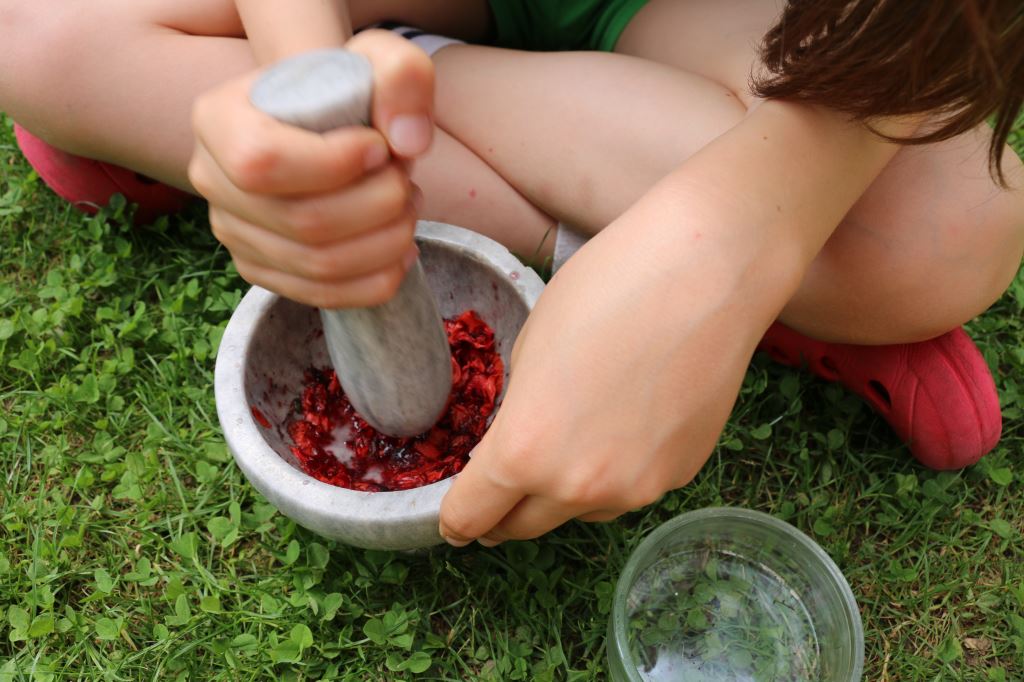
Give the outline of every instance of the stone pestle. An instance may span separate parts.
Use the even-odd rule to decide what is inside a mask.
[[[421,264],[417,261],[407,274],[395,296],[383,304],[367,308],[321,309],[320,313],[329,354],[343,388],[359,414],[380,432],[393,436],[419,435],[434,425],[445,408],[452,386],[451,354],[438,306],[427,284]],[[278,120],[314,132],[322,133],[348,125],[369,125],[373,84],[372,69],[366,58],[341,48],[308,52],[276,63],[259,78],[249,93],[253,106]]]

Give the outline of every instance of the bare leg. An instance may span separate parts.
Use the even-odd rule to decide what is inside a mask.
[[[13,118],[48,142],[70,152],[123,165],[179,187],[188,188],[185,170],[192,147],[190,108],[195,95],[254,66],[232,3],[224,0],[207,3],[141,2],[65,2],[60,10],[37,8],[32,3],[4,1],[0,10],[11,37],[0,48],[2,71],[8,75],[0,87],[0,103]]]
[[[107,0],[103,2],[65,1],[59,10],[23,0],[0,0],[0,20],[7,29],[0,51],[0,106],[20,123],[55,146],[71,152],[128,167],[175,186],[190,190],[185,171],[193,147],[189,110],[196,94],[256,66],[231,0]],[[425,193],[424,217],[472,227],[505,243],[510,249],[525,256],[550,254],[553,221],[526,201],[483,161],[452,137],[440,131],[433,151],[417,164],[413,177]],[[394,17],[424,25],[433,20],[440,28],[469,38],[487,31],[486,5],[477,0],[446,0],[443,6],[432,2],[430,12],[420,3],[358,1],[351,4],[358,25]],[[408,16],[401,16],[401,5],[409,6]]]
[[[600,53],[529,53],[458,45],[439,53],[436,60],[438,71],[437,124],[460,139],[545,212],[592,234],[606,226],[670,171],[703,146],[740,121],[747,109],[724,87],[705,78],[645,60]]]
[[[532,265],[542,265],[552,254],[556,221],[534,206],[468,148],[443,130],[438,130],[431,151],[415,164],[412,177],[424,192],[423,218],[467,227],[498,241]]]

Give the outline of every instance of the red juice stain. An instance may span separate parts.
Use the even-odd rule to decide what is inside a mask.
[[[262,427],[267,429],[271,428],[271,424],[263,414],[258,408],[253,406],[251,408],[251,412],[253,417]]]
[[[305,473],[325,483],[356,490],[374,492],[404,490],[436,482],[461,471],[484,432],[503,384],[504,365],[495,347],[493,330],[471,309],[444,322],[452,353],[453,387],[446,411],[435,426],[420,436],[401,438],[389,437],[378,432],[357,414],[347,398],[334,371],[328,368],[306,370],[303,392],[296,402],[298,416],[287,425],[293,444],[290,448]],[[351,436],[343,443],[334,443],[334,433],[346,426]],[[331,450],[346,447],[350,456],[343,462]]]

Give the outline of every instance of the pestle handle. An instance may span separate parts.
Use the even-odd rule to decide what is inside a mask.
[[[437,303],[428,286],[419,260],[408,272],[394,298],[381,305],[358,309],[320,309],[329,355],[342,385],[356,411],[380,432],[393,436],[418,435],[434,425],[445,408],[452,386],[451,353]],[[276,63],[257,80],[249,94],[253,106],[278,120],[320,134],[344,126],[369,124],[373,85],[372,68],[364,57],[342,49],[316,50]]]

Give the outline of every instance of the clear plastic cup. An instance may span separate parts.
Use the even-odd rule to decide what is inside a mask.
[[[791,525],[760,512],[736,508],[711,508],[685,513],[654,530],[631,555],[615,588],[607,645],[610,675],[615,682],[671,681],[800,682],[858,682],[863,670],[863,629],[856,601],[844,576],[828,555],[811,539]]]

